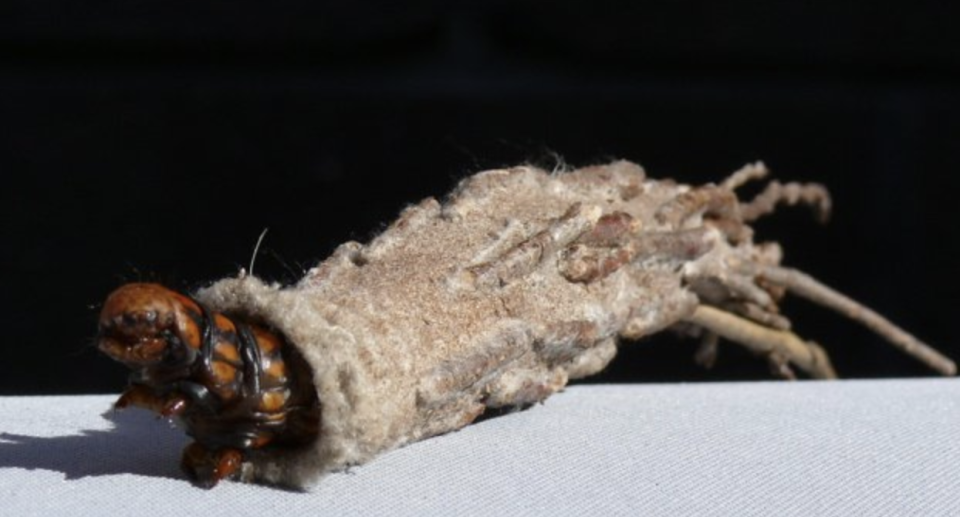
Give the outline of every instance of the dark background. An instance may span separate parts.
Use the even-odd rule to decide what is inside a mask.
[[[0,363],[0,394],[119,392],[127,374],[91,349],[99,302],[125,281],[155,280],[188,290],[246,267],[260,231],[269,228],[255,271],[268,279],[291,282],[345,239],[368,239],[407,203],[443,194],[470,172],[524,162],[553,167],[557,155],[577,167],[621,157],[639,162],[653,175],[693,183],[716,181],[748,161],[764,159],[779,178],[821,181],[831,187],[836,207],[832,223],[819,227],[805,210],[787,210],[759,225],[759,237],[782,241],[787,262],[868,303],[954,357],[960,356],[960,337],[955,324],[960,288],[954,251],[960,137],[960,36],[957,3],[839,1],[824,3],[678,1],[628,4],[491,1],[448,6],[448,2],[315,1],[252,2],[11,0],[0,6],[0,190],[3,353]],[[800,333],[825,345],[846,377],[917,376],[928,372],[855,324],[796,300],[784,306]],[[732,346],[724,346],[718,367],[708,373],[691,364],[695,344],[666,336],[627,347],[604,380],[630,382],[769,378],[765,364]]]

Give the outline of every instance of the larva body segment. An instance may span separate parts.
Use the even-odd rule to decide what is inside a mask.
[[[368,244],[345,243],[294,286],[268,285],[249,275],[221,280],[195,294],[204,306],[238,320],[255,321],[279,332],[309,365],[320,408],[319,432],[306,447],[261,447],[244,451],[245,479],[307,487],[324,473],[359,464],[398,446],[464,427],[489,408],[523,406],[544,400],[574,379],[600,372],[614,357],[620,338],[636,339],[668,328],[704,338],[706,359],[719,336],[735,341],[767,357],[777,372],[790,378],[793,366],[814,377],[835,376],[823,349],[794,335],[776,303],[788,290],[812,299],[863,323],[944,374],[953,374],[954,364],[876,314],[800,273],[781,268],[777,244],[753,244],[749,221],[770,212],[777,203],[810,203],[825,216],[830,200],[822,186],[774,183],[753,201],[741,204],[734,191],[740,184],[767,174],[761,163],[743,168],[721,184],[695,187],[647,178],[640,166],[625,161],[554,174],[530,166],[484,172],[464,180],[444,204],[430,198],[406,209],[392,225]]]

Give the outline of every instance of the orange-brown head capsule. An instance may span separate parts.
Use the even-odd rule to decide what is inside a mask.
[[[199,320],[202,316],[202,310],[191,299],[157,284],[145,283],[131,283],[118,288],[107,298],[100,315],[97,345],[100,350],[113,359],[132,368],[155,366],[165,363],[169,366],[184,366],[193,362],[202,342]]]

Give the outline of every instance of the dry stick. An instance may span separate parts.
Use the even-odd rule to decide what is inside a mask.
[[[815,378],[833,379],[837,376],[825,352],[816,343],[806,342],[791,332],[771,329],[710,306],[700,305],[686,321],[704,328],[726,339],[740,344],[755,352],[768,356],[778,354]]]
[[[754,303],[743,301],[730,301],[722,304],[721,308],[730,312],[746,318],[747,319],[777,330],[791,330],[792,325],[789,319],[779,314],[767,310]]]
[[[700,344],[695,354],[694,359],[696,363],[706,369],[710,369],[715,365],[719,350],[719,335],[713,332],[705,331]]]
[[[826,222],[831,212],[832,203],[829,193],[824,186],[813,183],[804,184],[791,182],[785,184],[775,181],[771,181],[764,190],[748,203],[741,204],[740,208],[743,221],[750,222],[774,211],[777,204],[783,203],[789,205],[795,205],[802,203],[811,206],[815,211],[820,222]]]
[[[769,172],[762,160],[754,163],[746,165],[733,173],[722,182],[721,186],[725,189],[732,191],[749,182],[765,178]]]
[[[865,326],[908,354],[916,358],[934,370],[944,375],[955,375],[957,371],[956,364],[951,360],[869,308],[834,290],[808,275],[797,270],[775,266],[760,266],[757,271],[763,278],[786,287],[790,291],[815,303],[832,309]]]

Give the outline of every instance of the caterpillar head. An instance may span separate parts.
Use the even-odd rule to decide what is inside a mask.
[[[191,363],[196,356],[202,340],[200,323],[202,316],[202,311],[196,302],[185,296],[158,284],[146,283],[131,283],[120,287],[109,295],[100,314],[97,347],[109,357],[134,369],[162,366],[176,367]]]

